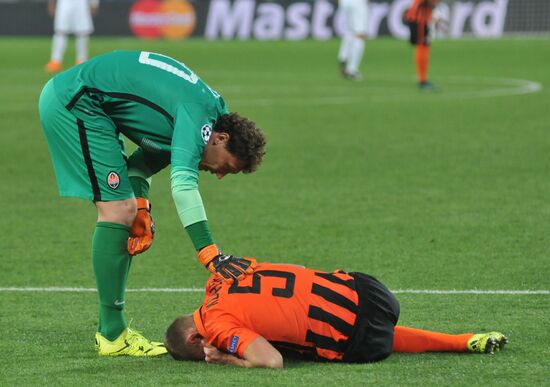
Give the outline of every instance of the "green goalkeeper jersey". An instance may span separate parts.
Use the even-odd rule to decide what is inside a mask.
[[[164,55],[141,51],[115,51],[92,59],[53,78],[57,98],[76,118],[86,122],[94,122],[99,127],[103,121],[106,132],[115,127],[118,134],[122,133],[141,148],[141,152],[152,157],[143,157],[150,163],[152,159],[158,165],[148,165],[145,161],[136,175],[146,178],[170,163],[172,192],[180,218],[185,227],[207,219],[198,189],[198,169],[202,154],[216,121],[228,112],[222,97],[182,63]],[[129,164],[130,170],[136,166]]]
[[[78,118],[89,120],[91,116],[106,117],[114,122],[119,131],[147,152],[157,153],[170,151],[172,176],[179,171],[186,172],[198,180],[198,165],[205,145],[218,118],[228,112],[222,97],[205,83],[184,64],[164,55],[147,52],[133,51],[116,51],[92,59],[79,66],[62,73],[54,78],[55,87],[59,100]]]

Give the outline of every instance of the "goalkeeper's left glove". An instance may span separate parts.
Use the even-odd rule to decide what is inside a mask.
[[[256,259],[247,257],[242,258],[229,255],[224,255],[214,243],[210,245],[205,247],[198,252],[199,261],[211,272],[217,275],[226,282],[231,284],[235,280],[243,279],[247,274],[252,273],[257,264]]]
[[[128,253],[133,256],[146,251],[150,247],[153,242],[155,231],[155,225],[150,213],[151,209],[151,205],[147,199],[140,197],[137,198],[137,213],[131,228],[130,235],[128,239]]]

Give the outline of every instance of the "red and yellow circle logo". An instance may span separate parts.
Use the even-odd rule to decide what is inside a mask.
[[[131,30],[136,36],[146,39],[155,39],[161,37],[175,40],[185,38],[191,34],[195,28],[196,16],[193,6],[187,0],[139,0],[133,4],[130,10],[129,22]]]

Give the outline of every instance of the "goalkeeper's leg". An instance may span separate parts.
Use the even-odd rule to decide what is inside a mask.
[[[124,315],[125,295],[125,290],[131,259],[127,249],[128,238],[130,234],[130,227],[136,215],[136,198],[125,199],[106,202],[95,202],[98,209],[98,220],[94,234],[92,251],[94,272],[95,273],[100,305],[99,310],[99,325],[96,337],[96,349],[100,355],[116,356],[120,355],[139,356],[158,356],[167,352],[163,344],[150,341],[137,332],[128,328]]]
[[[124,314],[125,290],[130,262],[130,258],[127,248],[127,241],[129,236],[130,226],[136,213],[135,198],[125,200],[106,202],[95,202],[98,209],[98,222],[94,233],[92,245],[92,256],[93,266],[99,298],[99,331],[106,339],[115,340],[127,326]]]

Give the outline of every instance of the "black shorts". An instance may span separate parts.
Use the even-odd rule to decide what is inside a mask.
[[[430,32],[429,26],[426,24],[419,24],[415,22],[407,22],[410,30],[410,36],[409,40],[412,45],[422,45],[429,46],[430,42],[429,40]]]
[[[354,276],[356,290],[359,300],[357,319],[347,348],[343,357],[343,361],[348,362],[362,363],[379,361],[385,359],[391,354],[393,345],[394,328],[397,323],[400,311],[399,302],[387,287],[373,277],[362,273],[353,272],[349,275]]]

